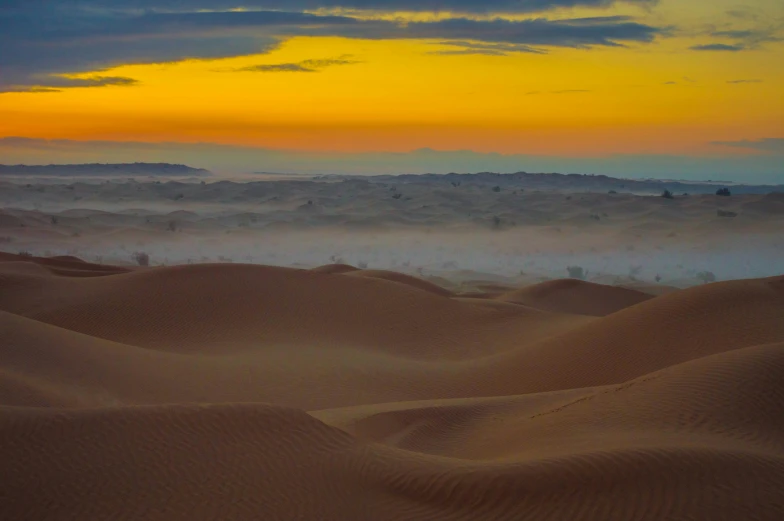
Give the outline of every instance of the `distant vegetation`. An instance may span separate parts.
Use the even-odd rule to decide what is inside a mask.
[[[662,192],[661,197],[662,197],[666,199],[674,199],[674,195],[673,194],[670,190],[666,189]]]
[[[738,214],[735,212],[718,209],[717,212],[717,216],[722,217],[732,218],[737,217]]]
[[[705,284],[715,282],[717,279],[714,273],[709,271],[704,271],[697,273],[696,278]]]
[[[145,252],[135,252],[132,256],[133,260],[140,266],[149,266],[150,262],[150,256]]]
[[[721,188],[716,191],[716,195],[719,196],[731,196],[731,192],[730,192],[729,188]]]
[[[583,268],[584,267],[578,266],[568,266],[567,271],[569,275],[569,278],[577,279],[581,280],[585,280],[588,275],[588,271]]]

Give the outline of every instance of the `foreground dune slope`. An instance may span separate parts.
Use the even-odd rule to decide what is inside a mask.
[[[13,255],[0,263],[0,456],[5,464],[0,519],[122,519],[547,520],[780,520],[784,512],[784,277],[717,283],[652,298],[605,286],[556,282],[515,291],[518,301],[452,297],[404,275],[343,270],[301,270],[245,265],[204,265],[130,270],[81,267],[75,259],[22,260]]]
[[[467,428],[457,425],[447,433],[436,430],[429,435],[453,446],[449,456],[434,455],[359,438],[297,410],[261,404],[122,407],[84,410],[0,409],[0,437],[6,469],[4,513],[19,519],[72,519],[74,511],[87,518],[108,518],[121,511],[129,518],[164,519],[578,519],[778,519],[782,515],[781,492],[784,482],[784,425],[780,412],[784,374],[784,345],[778,344],[735,351],[692,362],[576,400],[569,404],[523,418],[509,410],[500,419],[492,416]]]

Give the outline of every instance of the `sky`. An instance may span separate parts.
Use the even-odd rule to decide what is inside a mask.
[[[568,171],[639,177],[703,179],[719,176],[742,182],[784,182],[784,0],[345,0],[1,0],[0,5],[0,162],[33,164],[132,161],[164,161],[191,164],[218,172],[389,173],[468,171]]]

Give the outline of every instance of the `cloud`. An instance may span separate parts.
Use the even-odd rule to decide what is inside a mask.
[[[774,29],[766,28],[761,28],[759,29],[733,30],[714,31],[710,34],[715,37],[735,39],[741,41],[747,46],[755,46],[763,43],[781,41],[782,37],[776,36]]]
[[[740,6],[733,9],[725,11],[727,15],[731,17],[743,20],[758,20],[758,15],[748,6]]]
[[[112,86],[133,86],[139,83],[137,79],[126,77],[115,77],[95,76],[83,78],[72,78],[64,76],[53,76],[47,80],[48,85],[44,87],[39,86],[21,87],[5,87],[0,83],[0,92],[24,92],[41,93],[60,92],[62,88],[94,88]]]
[[[759,49],[762,45],[766,43],[782,41],[781,37],[777,35],[777,31],[782,28],[770,27],[758,27],[751,29],[742,29],[714,30],[707,33],[710,37],[735,40],[731,43],[713,43],[705,45],[699,45],[691,47],[692,50],[713,51],[738,51]]]
[[[554,95],[576,94],[589,93],[594,91],[583,89],[563,89],[565,90],[543,91],[530,91],[525,93],[525,95],[556,94]]]
[[[743,84],[762,83],[763,81],[764,80],[756,79],[737,79],[735,80],[728,80],[727,83],[730,84]]]
[[[656,5],[659,0],[70,0],[66,3],[61,0],[4,0],[9,9],[31,6],[38,9],[46,9],[65,3],[86,9],[99,10],[134,10],[139,11],[156,10],[173,12],[207,10],[226,11],[240,7],[255,10],[301,11],[301,10],[338,9],[393,12],[409,11],[422,12],[442,12],[482,14],[491,13],[536,13],[565,8],[583,7],[588,8],[606,8],[617,4],[624,3],[646,7]]]
[[[343,57],[336,59],[307,60],[295,63],[263,64],[236,69],[232,69],[233,71],[246,72],[316,72],[328,67],[344,65],[357,64],[362,62],[345,59],[347,57]]]
[[[459,47],[459,49],[441,50],[428,53],[436,55],[478,55],[507,56],[514,53],[523,53],[546,54],[547,51],[526,45],[518,44],[505,44],[501,43],[493,44],[487,44],[464,41],[445,41],[436,43],[438,45]]]
[[[552,94],[572,94],[583,93],[587,93],[591,92],[590,90],[582,89],[569,89],[565,90],[551,91]]]
[[[767,152],[780,153],[784,153],[784,138],[764,138],[756,140],[724,141],[715,141],[710,144],[722,146],[734,147]]]
[[[736,52],[745,50],[745,46],[738,44],[739,45],[734,45],[718,43],[712,43],[714,44],[697,45],[690,47],[691,50],[700,51],[713,51]]]
[[[53,0],[5,0],[0,13],[0,91],[77,86],[58,83],[57,75],[99,71],[126,64],[163,63],[189,59],[209,59],[267,53],[277,48],[285,39],[297,36],[332,36],[363,39],[414,39],[471,42],[460,49],[460,53],[544,52],[539,47],[620,47],[632,43],[647,43],[668,32],[664,29],[636,22],[626,17],[603,17],[568,19],[533,18],[528,20],[451,18],[434,21],[406,22],[290,11],[196,11],[202,9],[236,7],[236,2],[171,0],[167,1]],[[468,11],[502,8],[523,12],[528,9],[546,10],[553,6],[580,5],[602,7],[612,4],[612,0],[495,0],[480,3],[469,0],[438,0],[439,7]],[[331,7],[343,3],[281,1],[243,1],[244,7]],[[355,0],[344,7],[386,8],[423,5],[436,6],[435,2]],[[291,64],[281,64],[281,70],[296,70]],[[652,4],[647,0],[638,0],[639,4]]]

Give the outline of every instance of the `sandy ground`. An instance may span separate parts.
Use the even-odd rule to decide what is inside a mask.
[[[212,182],[0,183],[0,520],[372,520],[735,521],[784,519],[784,198],[781,194],[699,195],[669,199],[641,195],[500,189],[480,184],[287,180],[255,183]],[[149,266],[139,266],[137,251],[150,254]]]
[[[470,296],[406,274],[336,265],[302,269],[242,264],[129,267],[92,264],[72,257],[42,258],[0,253],[0,457],[3,462],[0,519],[297,520],[781,520],[784,511],[784,277],[730,281],[654,293],[575,280],[558,280]]]

